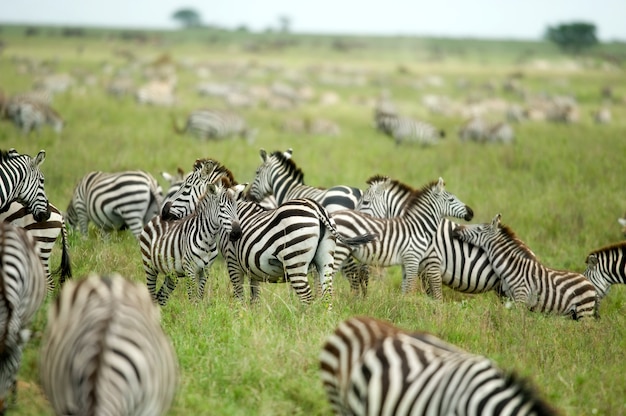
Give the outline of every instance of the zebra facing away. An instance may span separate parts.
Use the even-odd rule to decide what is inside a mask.
[[[236,136],[246,139],[248,143],[252,143],[256,137],[257,129],[250,129],[243,117],[233,112],[220,110],[200,109],[191,112],[187,118],[186,125],[182,128],[178,127],[174,118],[173,123],[174,131],[179,134],[190,133],[202,139],[224,139]]]
[[[458,225],[452,232],[453,237],[481,247],[486,252],[495,271],[500,276],[503,292],[516,302],[524,303],[531,311],[567,315],[576,320],[588,316],[597,316],[597,297],[595,287],[582,275],[574,272],[551,269],[542,264],[537,258],[509,227],[501,224],[501,215],[497,214],[489,224]]]
[[[320,374],[330,405],[336,415],[392,415],[396,416],[415,415],[533,415],[538,416],[559,414],[540,398],[528,382],[500,369],[488,358],[465,351],[427,332],[408,332],[394,326],[390,323],[367,317],[353,317],[341,323],[327,339],[320,354]]]
[[[32,214],[34,218],[37,222],[48,220],[50,216],[50,209],[49,204],[44,187],[44,176],[40,169],[41,164],[45,161],[45,151],[42,149],[34,159],[27,155],[19,154],[14,148],[8,151],[0,150],[0,194],[0,213],[7,211],[12,202],[17,201],[26,207],[28,212]]]
[[[66,212],[67,220],[70,226],[77,227],[83,236],[87,235],[90,220],[99,228],[106,231],[129,229],[137,238],[149,220],[158,214],[162,201],[162,190],[156,179],[146,172],[137,170],[114,173],[109,173],[97,171],[90,172],[80,179],[74,189],[73,195]]]
[[[335,270],[339,270],[343,263],[350,254],[362,263],[381,266],[403,265],[402,292],[406,293],[415,289],[420,263],[433,238],[440,220],[446,215],[471,221],[473,214],[472,209],[446,190],[444,180],[440,178],[413,192],[400,216],[390,218],[376,218],[358,211],[350,210],[337,211],[331,214],[336,223],[339,232],[348,237],[369,233],[380,236],[376,241],[351,249],[338,242],[335,254]],[[352,289],[365,291],[368,281],[361,281],[363,274],[351,280]]]
[[[622,242],[595,250],[588,255],[586,261],[587,267],[583,274],[589,279],[596,289],[599,301],[607,295],[611,285],[616,284],[626,284],[626,242]]]
[[[130,281],[117,274],[102,276],[92,274],[84,279],[68,282],[48,311],[48,320],[42,343],[39,369],[42,388],[57,415],[96,415],[153,416],[166,414],[175,395],[178,379],[178,367],[176,355],[169,339],[161,327],[159,308],[154,305],[145,287]]]
[[[494,271],[485,252],[481,248],[461,241],[452,237],[452,231],[455,227],[456,223],[446,218],[442,218],[420,264],[420,275],[425,279],[427,293],[436,299],[442,299],[442,283],[462,293],[481,293],[493,290],[501,294],[500,278]],[[413,188],[399,181],[390,179],[379,175],[375,175],[367,180],[369,186],[364,192],[357,210],[379,218],[392,218],[401,215],[407,202],[411,197]]]
[[[445,138],[445,130],[439,130],[431,124],[426,122],[399,115],[380,112],[376,112],[375,117],[376,128],[380,131],[394,139],[397,145],[406,142],[412,142],[420,144],[424,146],[439,144],[440,139]]]
[[[6,222],[0,222],[0,400],[0,414],[4,414],[8,404],[7,400],[11,390],[14,402],[17,394],[16,378],[21,363],[23,350],[30,337],[29,326],[35,314],[44,302],[47,290],[46,279],[42,264],[37,252],[33,238],[23,229]]]
[[[167,221],[156,215],[144,228],[139,238],[144,270],[146,274],[147,286],[151,295],[161,306],[165,306],[170,295],[177,285],[177,278],[170,275],[175,273],[177,277],[187,277],[188,296],[192,299],[192,283],[196,285],[198,298],[202,299],[206,282],[205,268],[210,267],[217,255],[217,233],[223,228],[233,241],[241,236],[241,229],[233,193],[229,188],[230,183],[226,179],[218,184],[208,184],[206,193],[199,199],[197,209],[190,215],[176,221]],[[156,290],[156,281],[159,273],[165,274],[165,280],[158,292]],[[243,188],[243,184],[237,186]]]

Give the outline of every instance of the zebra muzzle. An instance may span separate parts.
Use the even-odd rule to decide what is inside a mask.
[[[232,225],[232,229],[229,236],[230,241],[237,241],[242,236],[242,232],[240,224],[238,221],[233,221]]]
[[[468,206],[466,206],[466,209],[467,213],[464,217],[464,220],[469,221],[473,218],[474,214],[473,210]]]
[[[36,222],[41,222],[46,221],[50,218],[51,212],[49,204],[47,204],[46,209],[46,210],[33,213],[33,218],[34,218]]]

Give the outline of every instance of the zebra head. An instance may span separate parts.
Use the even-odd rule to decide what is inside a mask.
[[[388,218],[395,215],[389,212],[389,204],[385,201],[385,196],[388,192],[391,185],[391,180],[385,176],[380,176],[376,175],[368,180],[369,187],[364,192],[361,199],[357,205],[356,210],[378,218]]]
[[[446,217],[451,216],[449,217],[461,218],[467,221],[472,219],[474,214],[472,209],[460,200],[459,198],[445,190],[445,183],[441,176],[435,185],[430,187],[430,197],[440,210],[440,215]]]
[[[213,229],[218,230],[221,228],[229,234],[229,238],[232,242],[238,240],[242,234],[240,223],[237,213],[237,207],[235,197],[236,194],[242,191],[245,185],[236,185],[234,189],[230,190],[230,182],[225,178],[215,183],[208,183],[206,187],[206,191],[198,203],[198,211],[204,211],[209,213],[209,221]]]
[[[257,202],[261,201],[266,197],[274,193],[274,184],[280,176],[290,176],[291,166],[296,166],[292,163],[289,163],[293,152],[291,148],[283,152],[275,152],[270,155],[263,149],[260,149],[260,155],[263,163],[257,169],[254,180],[250,188],[249,194],[252,199]],[[302,175],[301,170],[299,172],[300,178]],[[298,174],[297,170],[295,173]]]
[[[492,241],[496,240],[501,231],[501,214],[497,214],[493,219],[491,223],[464,225],[457,225],[452,231],[452,236],[464,242],[480,247],[484,248]]]
[[[586,259],[586,268],[583,274],[593,285],[596,289],[598,302],[604,297],[605,297],[609,290],[611,285],[603,275],[600,269],[598,255],[595,253],[590,253]]]
[[[22,168],[24,175],[21,182],[17,186],[17,191],[16,200],[26,207],[27,211],[33,215],[34,219],[38,222],[47,221],[50,217],[50,209],[49,202],[44,189],[44,176],[40,169],[41,164],[45,161],[45,151],[41,150],[35,158],[33,159],[26,155],[19,155],[14,148],[9,152],[10,158],[20,158],[23,164]]]

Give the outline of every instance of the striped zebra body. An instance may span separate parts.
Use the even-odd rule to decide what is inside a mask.
[[[33,238],[45,271],[48,281],[49,287],[54,287],[49,266],[49,261],[55,242],[61,234],[62,244],[62,252],[61,263],[58,269],[52,273],[60,275],[60,284],[64,283],[66,279],[72,277],[67,232],[63,215],[53,204],[50,204],[50,218],[45,221],[37,222],[31,214],[29,214],[24,206],[17,202],[13,202],[7,211],[0,214],[0,222],[8,222],[16,226],[24,228]]]
[[[321,377],[331,406],[336,415],[482,415],[556,415],[556,411],[538,397],[528,383],[500,369],[488,358],[467,352],[426,332],[406,332],[387,322],[367,317],[353,317],[341,323],[323,346],[320,356]]]
[[[49,204],[44,187],[44,176],[40,169],[41,165],[45,159],[45,151],[42,149],[34,159],[27,155],[21,155],[14,148],[7,151],[0,151],[0,213],[4,212],[8,210],[12,202],[17,201],[26,207],[29,213],[32,213],[34,218],[37,222],[48,220],[50,216],[50,209]]]
[[[485,250],[496,273],[500,276],[504,293],[515,301],[525,304],[533,311],[566,315],[576,319],[597,314],[596,289],[583,275],[573,272],[551,269],[542,264],[520,239],[516,237],[510,228],[500,223],[501,216],[497,214],[490,224],[458,225],[453,232],[453,237],[478,246]]]
[[[61,133],[64,126],[64,121],[57,111],[48,105],[32,101],[21,101],[9,103],[7,110],[9,116],[17,127],[21,129],[23,135],[28,135],[33,131],[39,134],[42,126],[46,125],[50,125],[56,133]]]
[[[178,366],[175,352],[167,336],[161,327],[159,309],[152,302],[150,296],[144,286],[127,280],[118,274],[104,276],[92,275],[80,280],[68,282],[48,311],[48,323],[44,334],[40,356],[40,377],[42,388],[57,415],[116,415],[153,416],[165,414],[171,405],[176,390],[178,378]]]
[[[619,243],[595,250],[588,255],[586,261],[587,266],[584,275],[589,279],[596,289],[599,301],[607,295],[611,285],[616,284],[626,284],[626,242]]]
[[[155,178],[145,171],[127,171],[116,173],[110,173],[95,171],[87,174],[79,181],[74,190],[72,198],[66,212],[66,218],[70,226],[77,227],[82,235],[87,235],[89,221],[93,222],[97,227],[105,231],[128,229],[138,238],[145,224],[159,212],[162,200],[162,190]]]
[[[456,223],[443,217],[439,223],[430,245],[427,249],[420,264],[420,274],[426,281],[428,294],[437,299],[442,299],[442,283],[462,293],[481,293],[493,290],[501,294],[500,278],[494,271],[485,252],[481,248],[461,241],[452,237],[452,231],[456,227]],[[370,178],[367,182],[370,186],[365,191],[358,209],[362,212],[381,218],[392,218],[401,215],[406,204],[410,199],[413,188],[401,182],[377,175]]]
[[[198,298],[202,299],[206,282],[205,269],[213,263],[217,254],[217,245],[216,238],[221,227],[227,230],[231,238],[237,238],[242,234],[232,193],[228,191],[228,186],[210,184],[206,194],[199,199],[197,210],[183,219],[172,221],[167,221],[158,216],[154,217],[144,228],[139,237],[143,265],[150,294],[161,306],[165,306],[170,295],[177,285],[177,279],[170,276],[174,274],[178,277],[188,277],[187,285],[189,298],[192,298],[191,284],[195,281]],[[159,273],[166,274],[165,280],[157,294],[156,281]]]
[[[439,143],[440,139],[445,137],[445,131],[439,130],[431,124],[423,121],[412,119],[412,118],[379,112],[377,112],[375,118],[376,126],[378,130],[391,137],[395,140],[396,144],[400,144],[404,142],[414,142],[425,146],[432,145]]]
[[[414,290],[421,260],[430,245],[439,223],[445,215],[470,220],[473,216],[473,211],[455,196],[445,190],[443,179],[439,178],[419,190],[414,191],[400,216],[380,219],[357,211],[347,210],[338,211],[331,214],[340,233],[348,237],[369,233],[378,235],[379,239],[365,245],[350,248],[338,243],[335,255],[335,270],[350,254],[365,264],[382,266],[403,265],[403,278],[402,287],[403,293]],[[364,286],[368,282],[356,282],[352,280],[353,289]]]
[[[8,395],[12,390],[14,400],[16,396],[16,381],[24,347],[30,336],[29,326],[35,314],[44,302],[47,290],[46,279],[41,261],[37,253],[34,240],[25,230],[5,222],[0,222],[0,413],[4,414],[7,404]]]
[[[237,114],[229,111],[202,109],[191,112],[188,117],[184,128],[178,128],[174,119],[174,130],[180,134],[189,133],[203,139],[226,139],[234,136],[238,136],[245,139],[250,143],[255,139],[256,131],[249,128],[244,118]]]

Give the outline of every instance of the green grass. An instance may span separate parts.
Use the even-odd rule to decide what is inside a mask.
[[[626,154],[626,106],[619,101],[626,95],[624,72],[602,71],[596,64],[577,71],[565,71],[557,63],[572,59],[556,55],[552,46],[537,42],[520,42],[400,38],[353,38],[365,46],[343,54],[332,48],[333,37],[295,36],[296,46],[261,53],[247,52],[243,45],[250,41],[269,42],[276,35],[220,34],[212,44],[204,32],[164,34],[161,45],[126,43],[95,32],[85,39],[25,38],[17,28],[2,31],[7,47],[0,57],[0,87],[10,94],[30,88],[35,75],[18,73],[13,57],[55,60],[59,72],[80,68],[94,71],[100,82],[96,87],[77,88],[55,98],[54,105],[69,123],[60,137],[45,129],[40,136],[22,137],[10,123],[0,123],[0,145],[33,155],[42,148],[48,152],[43,168],[50,201],[65,210],[76,181],[90,170],[145,169],[166,186],[158,172],[190,169],[195,158],[212,157],[229,167],[240,182],[251,181],[260,162],[259,149],[276,150],[294,149],[294,159],[304,172],[306,183],[321,186],[344,184],[365,187],[365,180],[375,174],[384,174],[417,187],[443,176],[447,188],[475,210],[475,222],[488,222],[497,213],[551,267],[582,271],[587,252],[622,239],[617,219],[624,211],[624,158]],[[624,356],[626,349],[626,289],[614,287],[600,307],[602,319],[574,322],[558,317],[530,313],[520,308],[506,310],[494,294],[467,296],[445,289],[443,302],[435,302],[421,293],[403,296],[400,290],[400,268],[391,267],[372,280],[367,299],[353,298],[344,277],[336,276],[334,308],[328,312],[320,302],[304,308],[286,285],[263,285],[259,305],[241,305],[233,300],[225,266],[220,259],[211,269],[206,298],[196,306],[187,301],[185,291],[179,288],[162,312],[163,325],[177,351],[182,376],[171,415],[321,415],[330,413],[318,375],[317,355],[325,338],[342,319],[359,314],[385,319],[407,329],[427,330],[470,351],[491,357],[501,366],[531,379],[543,395],[566,415],[626,415]],[[170,109],[137,106],[131,98],[118,101],[104,94],[107,76],[101,72],[102,63],[124,64],[112,51],[128,47],[145,63],[167,53],[175,60],[190,58],[197,62],[250,62],[283,66],[314,82],[316,73],[301,72],[314,63],[363,70],[369,82],[359,87],[334,87],[312,84],[317,91],[336,90],[344,100],[334,108],[308,104],[287,113],[260,108],[241,111],[260,132],[253,146],[240,141],[202,142],[172,134],[170,115],[182,120],[190,109],[210,104],[192,89],[198,81],[191,71],[179,67],[179,106]],[[485,146],[457,141],[456,131],[463,119],[429,115],[420,105],[423,93],[437,93],[463,100],[468,92],[454,88],[459,77],[477,85],[492,79],[499,83],[512,71],[523,71],[522,83],[534,92],[575,93],[581,104],[582,122],[572,126],[535,122],[516,125],[517,142],[511,146]],[[372,128],[372,108],[350,103],[351,96],[375,97],[383,87],[389,89],[401,110],[432,119],[449,133],[446,141],[435,148],[399,147]],[[69,243],[76,278],[91,272],[118,272],[130,279],[145,281],[137,241],[125,231],[104,236],[93,228],[86,239],[72,232]],[[20,376],[18,400],[14,415],[52,415],[37,383],[39,336],[27,346]],[[294,137],[275,128],[284,117],[320,116],[335,120],[342,128],[341,137]],[[605,127],[593,125],[589,113],[601,104],[600,87],[613,84],[619,100],[612,107],[614,123]],[[441,89],[415,89],[411,82],[426,75],[440,75],[446,83]],[[552,71],[534,69],[515,63],[529,50],[532,58],[556,63]],[[269,83],[283,78],[280,72],[271,72],[257,80],[239,79],[245,83]],[[34,325],[39,334],[45,327],[47,305],[40,311]],[[619,57],[624,55],[623,45],[604,45]],[[435,46],[443,52],[444,60],[428,59]],[[52,266],[59,264],[59,251],[53,254]],[[408,74],[397,70],[401,64],[410,70]]]

